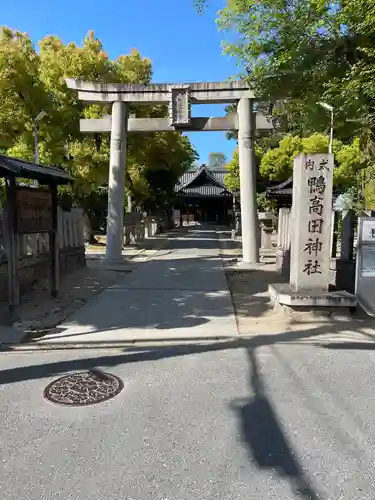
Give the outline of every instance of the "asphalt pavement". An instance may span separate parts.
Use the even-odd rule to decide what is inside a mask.
[[[60,349],[0,352],[0,408],[1,430],[0,500],[233,500],[373,500],[375,451],[374,343],[369,342],[316,344],[294,331],[292,337],[260,335],[248,340],[237,335],[224,274],[220,266],[213,236],[200,233],[184,240],[176,238],[167,253],[161,254],[151,263],[146,262],[95,302],[82,309],[75,326],[84,334],[85,322],[99,332],[130,328],[148,341],[147,347],[138,345],[120,349],[94,348],[88,343],[84,349]],[[95,405],[77,407],[56,405],[43,397],[45,387],[61,376],[94,369],[115,375],[123,381],[123,390],[113,398]],[[189,343],[153,345],[153,338],[169,337],[182,330],[192,333]]]
[[[120,500],[284,499],[369,500],[374,498],[375,424],[375,398],[373,388],[375,354],[370,345],[336,346],[289,345],[253,346],[250,341],[226,341],[218,343],[121,350],[72,350],[41,352],[13,352],[0,354],[0,391],[2,431],[0,486],[2,500],[41,499],[87,500],[93,498]],[[57,406],[42,399],[45,386],[60,375],[90,369],[94,366],[123,379],[124,388],[118,396],[101,404],[84,407]]]

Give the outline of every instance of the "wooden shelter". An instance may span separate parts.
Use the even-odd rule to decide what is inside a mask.
[[[57,206],[57,186],[73,182],[71,176],[60,168],[40,165],[0,154],[0,176],[5,179],[6,200],[5,205],[5,228],[7,246],[9,294],[8,295],[9,309],[13,310],[15,306],[19,305],[19,291],[17,253],[17,234],[41,233],[45,232],[49,234],[51,294],[55,297],[58,293],[59,283],[59,245],[57,235],[58,223]],[[17,184],[17,179],[30,179],[38,182],[41,187],[35,187]]]

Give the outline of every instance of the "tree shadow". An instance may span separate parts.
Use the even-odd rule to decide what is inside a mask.
[[[172,338],[176,329],[181,330],[186,329],[186,337],[190,328],[202,327],[195,335],[202,336],[204,325],[211,326],[221,336],[237,334],[233,305],[228,285],[227,279],[238,279],[239,274],[232,278],[225,275],[221,257],[218,252],[214,230],[195,229],[181,234],[179,230],[171,231],[165,240],[161,235],[160,240],[168,242],[157,256],[131,268],[131,272],[121,276],[117,283],[107,288],[77,311],[67,322],[47,331],[28,335],[27,341],[39,340],[46,333],[61,342],[69,338],[107,332],[127,330],[126,338],[138,338],[152,331],[169,330]],[[254,272],[251,293],[246,292],[241,295],[242,306],[235,312],[254,317],[261,316],[272,307],[267,292],[269,281],[278,279],[276,275],[261,270]],[[186,256],[185,249],[194,248],[193,257]],[[173,245],[177,242],[176,247],[185,251],[175,251]]]
[[[274,471],[281,477],[286,479],[290,484],[293,490],[298,496],[307,500],[317,500],[322,498],[314,489],[311,482],[302,469],[296,454],[283,430],[276,411],[267,395],[263,382],[254,348],[248,348],[248,353],[250,365],[250,384],[254,395],[250,401],[244,404],[235,403],[234,407],[240,418],[240,426],[243,440],[248,449],[250,457],[259,468]]]
[[[0,384],[7,384],[32,379],[44,378],[83,369],[102,366],[111,367],[122,364],[155,361],[172,357],[177,357],[203,353],[233,349],[246,349],[250,351],[262,346],[270,346],[280,344],[302,344],[308,342],[311,346],[319,348],[330,347],[330,343],[326,345],[311,339],[317,336],[327,334],[331,335],[340,332],[340,325],[333,326],[328,324],[313,329],[301,331],[287,331],[275,334],[265,334],[246,337],[230,336],[217,338],[213,337],[185,338],[175,337],[158,338],[156,342],[174,342],[168,345],[151,344],[156,340],[148,337],[141,340],[145,345],[134,343],[133,346],[123,348],[123,352],[109,355],[99,355],[72,360],[60,361],[38,365],[31,365],[0,370]],[[90,350],[101,347],[101,343],[91,342],[84,346],[73,347],[61,346],[47,346],[48,351],[55,350]],[[22,347],[6,345],[1,347],[3,352],[22,352]],[[375,340],[372,336],[373,342],[365,342],[369,349],[375,349]],[[40,355],[41,346],[37,351],[30,351],[26,345],[25,349],[32,357],[34,352]]]

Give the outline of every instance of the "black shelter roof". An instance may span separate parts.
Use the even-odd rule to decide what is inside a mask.
[[[73,182],[73,178],[61,168],[46,166],[3,155],[0,155],[0,177],[6,177],[11,175],[17,177],[22,177],[37,180],[42,184],[65,184]]]

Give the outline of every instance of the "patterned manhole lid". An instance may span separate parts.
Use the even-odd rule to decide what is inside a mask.
[[[50,383],[44,390],[44,397],[51,402],[62,405],[77,406],[84,406],[103,402],[114,397],[121,392],[124,386],[122,380],[111,374],[105,373],[98,370],[90,370],[92,371],[72,374],[62,377]]]

